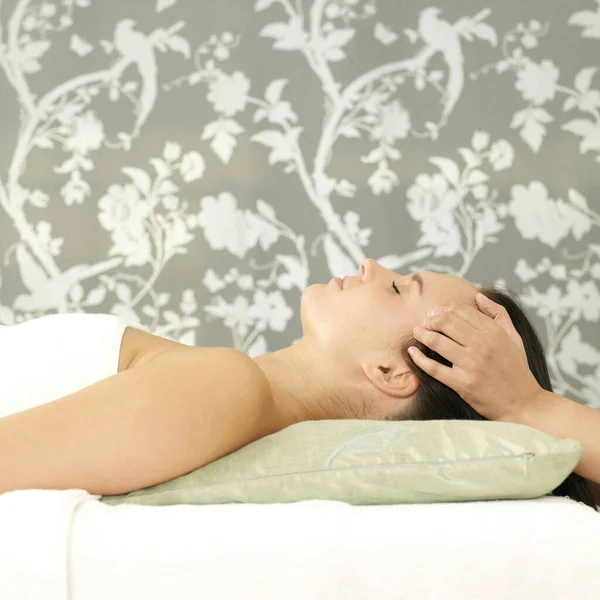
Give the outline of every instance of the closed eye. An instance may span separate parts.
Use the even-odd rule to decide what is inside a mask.
[[[391,286],[395,291],[398,295],[402,295],[401,294],[395,283],[395,281],[393,281]]]

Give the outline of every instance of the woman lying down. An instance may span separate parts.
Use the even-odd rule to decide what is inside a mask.
[[[301,421],[328,419],[422,420],[445,419],[501,420],[530,426],[556,436],[582,441],[584,453],[574,472],[553,493],[592,505],[600,483],[600,411],[553,394],[541,343],[518,303],[504,292],[493,288],[479,288],[459,277],[429,272],[400,275],[369,259],[364,261],[355,275],[307,287],[301,301],[302,340],[293,345],[253,359],[232,348],[190,347],[124,325],[119,331],[111,371],[59,397],[0,418],[0,493],[20,489],[84,489],[96,495],[123,494],[173,479],[201,467],[252,442]],[[3,379],[23,370],[23,358],[10,368],[25,341],[33,355],[37,339],[14,336],[32,321],[0,330],[11,330],[13,352],[4,348],[2,363]],[[106,338],[88,331],[82,324],[81,352]],[[15,385],[37,376],[34,364]],[[76,364],[62,365],[66,379],[80,367]],[[59,353],[61,339],[58,331],[54,345]],[[40,322],[57,317],[53,315],[36,320]]]

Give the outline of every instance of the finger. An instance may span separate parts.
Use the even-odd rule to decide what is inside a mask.
[[[425,356],[419,349],[414,346],[411,346],[408,351],[413,362],[422,370],[442,383],[452,388],[455,381],[453,369]]]
[[[452,303],[446,310],[460,318],[476,329],[483,331],[489,329],[490,323],[490,316],[484,315],[478,307],[460,303]]]
[[[421,327],[415,327],[413,331],[413,336],[419,341],[442,356],[442,357],[454,364],[459,359],[463,347],[448,337],[440,333]]]
[[[478,293],[476,297],[476,302],[480,309],[488,315],[510,335],[514,340],[519,341],[522,345],[522,340],[514,326],[510,317],[505,307],[493,301],[483,294]]]
[[[448,309],[437,311],[423,322],[423,327],[433,331],[437,331],[443,333],[444,335],[462,346],[469,344],[481,331],[472,325],[468,320],[472,315],[467,311],[463,311],[458,307],[449,307]],[[471,309],[472,313],[478,313],[477,309]],[[489,321],[491,320],[487,317],[482,317]]]

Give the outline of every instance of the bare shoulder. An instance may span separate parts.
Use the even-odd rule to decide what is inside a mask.
[[[150,364],[169,363],[175,368],[181,368],[185,362],[190,365],[196,385],[201,386],[207,396],[216,399],[223,404],[230,404],[232,411],[239,407],[253,411],[257,420],[255,428],[258,437],[277,431],[280,427],[276,414],[269,380],[254,360],[244,353],[233,348],[189,346],[152,334],[140,329],[130,327],[125,330],[122,340],[119,363],[119,372],[127,370],[143,368]]]
[[[149,362],[165,352],[182,351],[190,347],[185,345],[134,327],[127,327],[124,332],[121,341],[118,371],[121,372],[139,365]]]
[[[184,375],[186,381],[194,383],[203,396],[209,399],[209,405],[214,406],[214,411],[226,416],[232,430],[244,431],[243,438],[246,443],[280,430],[278,415],[275,409],[270,383],[263,371],[248,355],[236,349],[225,347],[197,347],[185,346],[183,350],[179,348],[163,352],[155,361],[155,365],[172,365],[174,369],[180,368],[182,363],[188,365],[182,373],[189,373],[189,376]]]

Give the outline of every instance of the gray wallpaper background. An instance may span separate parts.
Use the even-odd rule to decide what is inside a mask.
[[[60,0],[0,0],[0,325],[9,325],[50,313],[79,311],[117,313],[157,334],[189,344],[233,346],[253,356],[285,346],[300,338],[299,300],[305,286],[355,272],[359,262],[368,256],[401,273],[425,269],[459,274],[476,283],[499,282],[519,293],[544,341],[556,391],[600,409],[600,0],[446,1],[434,5],[418,0]]]

